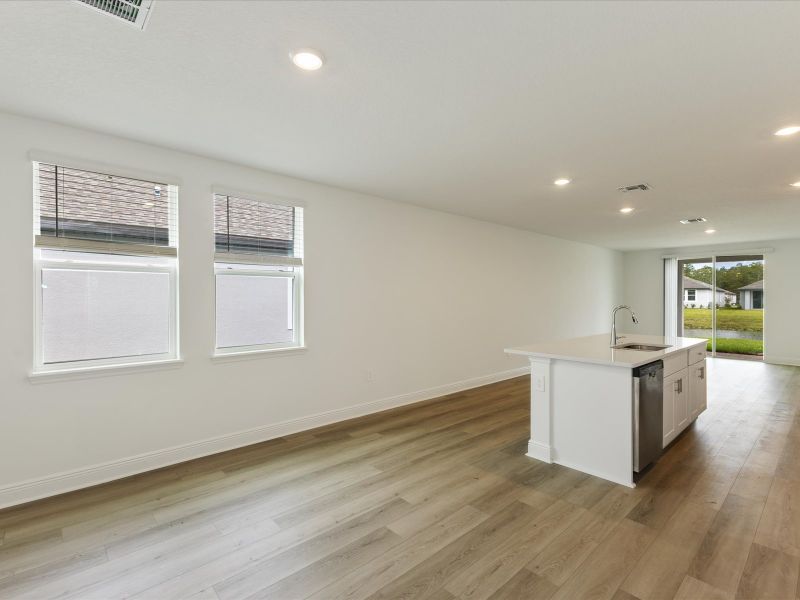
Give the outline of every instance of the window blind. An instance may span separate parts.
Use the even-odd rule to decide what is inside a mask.
[[[678,312],[679,308],[682,304],[681,291],[678,286],[679,276],[679,264],[677,258],[666,258],[664,261],[664,335],[668,337],[682,335],[682,324],[679,332],[679,316]]]
[[[302,265],[303,248],[302,239],[302,220],[303,208],[242,198],[221,194],[214,194],[214,207],[215,260],[222,262],[266,263],[280,265]]]
[[[45,163],[34,163],[37,206],[37,218],[36,245],[40,247],[76,249],[95,251],[173,255],[177,252],[176,218],[177,188],[168,184],[82,170]]]

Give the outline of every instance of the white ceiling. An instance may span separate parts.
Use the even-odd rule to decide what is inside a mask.
[[[157,0],[144,33],[73,2],[0,2],[0,109],[68,123],[503,224],[620,249],[740,242],[800,236],[800,190],[787,185],[800,179],[800,135],[779,139],[771,133],[783,125],[800,123],[800,2],[551,2],[198,2]],[[308,46],[323,50],[328,64],[315,74],[298,71],[288,59],[290,50]],[[706,236],[703,226],[681,226],[678,219],[703,215],[719,233]],[[643,182],[653,185],[654,191],[622,195],[616,187]],[[574,184],[558,189],[551,182],[561,176],[572,177]],[[638,210],[624,218],[617,210],[628,202]]]

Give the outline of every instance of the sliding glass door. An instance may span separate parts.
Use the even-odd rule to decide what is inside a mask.
[[[764,261],[763,255],[743,255],[739,256],[717,256],[678,260],[678,270],[677,336],[704,338],[708,340],[708,351],[719,357],[761,360],[763,356],[763,327],[765,298],[763,283]]]
[[[715,352],[717,356],[723,357],[759,360],[763,359],[763,334],[764,312],[763,293],[764,261],[761,255],[721,256],[716,258],[715,278],[718,289],[715,324]]]
[[[714,262],[712,257],[683,260],[678,262],[679,291],[678,310],[679,317],[678,322],[679,329],[678,335],[684,337],[704,338],[708,340],[708,351],[713,353],[714,331],[714,309],[711,291],[713,285],[714,271]]]

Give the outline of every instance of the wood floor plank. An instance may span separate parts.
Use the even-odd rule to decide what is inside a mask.
[[[765,508],[756,532],[755,542],[767,547],[800,557],[800,481],[793,481],[775,477],[768,492]]]
[[[384,504],[370,509],[320,532],[307,525],[300,531],[285,530],[263,538],[251,544],[244,545],[224,554],[215,553],[207,554],[200,560],[191,561],[187,569],[171,569],[172,573],[177,572],[177,577],[160,577],[153,580],[150,585],[138,591],[142,598],[155,597],[181,597],[212,585],[219,597],[235,596],[243,590],[249,590],[246,595],[257,592],[261,589],[348,545],[393,521],[413,508],[399,497]],[[141,587],[141,581],[136,581],[137,586]]]
[[[767,497],[780,456],[774,453],[754,447],[740,471],[729,493],[740,496],[762,501]]]
[[[80,553],[68,556],[60,560],[51,561],[42,566],[29,569],[4,578],[0,578],[0,598],[20,598],[24,595],[29,594],[38,595],[41,588],[60,579],[71,572],[78,571],[107,562],[108,558],[104,550],[100,549],[93,552]]]
[[[522,569],[489,597],[492,600],[518,600],[526,598],[541,600],[547,600],[552,597],[557,589],[557,587],[546,579],[532,573],[526,569]]]
[[[708,467],[697,480],[691,490],[687,499],[691,502],[706,504],[715,509],[719,509],[737,478],[744,461],[727,456],[718,454],[711,461]]]
[[[673,600],[733,600],[734,594],[714,587],[704,582],[687,575],[684,579],[681,586],[675,596]]]
[[[763,508],[764,502],[729,494],[716,516],[697,553],[689,570],[690,575],[715,587],[731,592],[736,591]]]
[[[665,525],[660,535],[646,550],[620,588],[643,600],[671,599],[680,587],[686,572],[717,513],[713,507],[702,503],[688,502],[680,507]]]
[[[367,598],[398,577],[402,575],[450,543],[473,529],[488,518],[485,514],[471,507],[467,506],[460,509],[436,525],[413,536],[361,567],[350,571],[338,580],[310,597],[315,600],[335,598],[350,599]]]
[[[222,600],[226,598],[275,599],[305,598],[339,579],[342,573],[359,567],[387,551],[401,542],[402,538],[384,527],[375,530],[346,546],[328,555],[285,577],[281,577],[285,572],[278,572],[276,581],[270,585],[262,587],[264,581],[276,578],[274,574],[268,578],[263,578],[256,591],[249,593],[238,591],[229,594],[223,583],[219,584],[218,597]],[[263,564],[259,573],[267,572],[276,567],[271,564]]]
[[[564,584],[600,544],[592,530],[596,524],[604,519],[590,512],[586,512],[582,515],[557,537],[543,548],[525,567],[538,576],[545,578],[558,587]]]
[[[800,557],[790,555],[753,542],[751,546],[746,565],[742,574],[736,594],[736,598],[760,600],[787,598],[791,598],[796,591],[800,572]]]
[[[471,467],[458,472],[459,478],[453,482],[446,477],[442,478],[441,485],[438,483],[425,493],[408,495],[400,492],[399,497],[414,504],[416,508],[407,515],[392,523],[388,528],[404,537],[408,537],[433,524],[464,505],[468,504],[481,511],[472,501],[481,501],[493,490],[501,487],[504,481],[493,474],[480,471]]]
[[[474,563],[455,573],[445,581],[444,587],[457,597],[475,599],[489,597],[524,567],[529,560],[555,538],[586,510],[563,501],[557,500],[529,523],[512,534],[503,544]]]
[[[460,537],[429,557],[425,561],[383,587],[369,598],[370,600],[403,598],[405,600],[428,598],[442,588],[446,580],[459,570],[467,569],[483,556],[495,552],[495,548],[503,543],[515,532],[537,517],[541,510],[520,502],[512,502],[466,534]],[[556,500],[550,499],[551,504]]]
[[[570,600],[576,598],[599,600],[612,598],[622,582],[634,567],[638,559],[655,538],[658,533],[644,525],[624,518],[582,564],[580,570],[558,589],[553,598],[560,600]]]

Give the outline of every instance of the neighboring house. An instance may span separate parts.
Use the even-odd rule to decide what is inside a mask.
[[[709,307],[714,301],[718,305],[723,306],[727,304],[734,304],[736,301],[736,294],[718,287],[716,289],[716,300],[713,299],[712,288],[711,284],[707,283],[683,276],[683,303],[685,307],[690,307],[693,305],[697,307]]]
[[[763,289],[763,280],[741,287],[738,291],[739,298],[738,303],[745,309],[763,309],[764,304]]]

